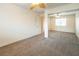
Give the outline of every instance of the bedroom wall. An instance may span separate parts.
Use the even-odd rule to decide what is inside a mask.
[[[51,17],[49,21],[52,23],[49,23],[49,27],[50,29],[48,30],[53,30],[66,32],[70,32],[75,33],[75,15],[74,14],[72,15],[60,16],[63,18],[67,17],[66,18],[66,26],[56,26],[55,22],[56,18],[55,17]]]
[[[51,30],[55,30],[55,17],[51,16],[53,17],[49,17],[48,24],[48,29]]]
[[[26,9],[26,10],[23,9],[19,7],[14,4],[0,4],[0,47],[7,45],[11,43],[13,43],[17,41],[25,39],[39,34],[41,33],[41,26],[40,23],[41,25],[41,20],[40,22],[39,16],[38,16],[31,11]]]

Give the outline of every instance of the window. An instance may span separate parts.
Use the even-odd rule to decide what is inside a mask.
[[[66,26],[66,18],[60,18],[56,19],[56,23],[55,21],[56,25],[57,26]]]

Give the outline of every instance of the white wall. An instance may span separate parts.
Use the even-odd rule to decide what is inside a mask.
[[[0,47],[14,42],[24,39],[28,38],[41,33],[41,25],[39,24],[41,24],[39,19],[38,18],[32,11],[26,10],[23,9],[13,4],[0,4]]]
[[[76,34],[79,39],[79,13],[76,13],[76,20],[75,18],[76,22],[75,20],[76,26],[75,25],[76,28]]]
[[[66,16],[61,16],[62,18],[65,18],[66,17],[66,26],[56,26],[55,22],[56,18],[54,18],[53,17],[49,19],[51,20],[51,25],[50,25],[51,26],[51,29],[50,30],[63,31],[63,32],[72,32],[72,33],[75,33],[75,15],[66,15]],[[50,27],[49,28],[50,28]]]
[[[53,17],[49,17],[48,24],[48,29],[51,30],[55,30],[55,20],[56,18],[52,16]]]

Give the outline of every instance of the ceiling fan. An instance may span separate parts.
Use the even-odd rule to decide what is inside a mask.
[[[30,9],[34,11],[39,13],[44,12],[44,11],[47,7],[47,4],[45,3],[32,3]]]
[[[47,8],[47,4],[45,3],[32,3],[31,6],[30,10],[31,9],[32,10],[36,8],[40,8],[45,9]]]

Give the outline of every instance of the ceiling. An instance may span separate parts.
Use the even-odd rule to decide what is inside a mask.
[[[47,8],[49,9],[54,8],[60,6],[62,6],[67,4],[69,3],[47,3],[48,7]]]
[[[58,7],[56,6],[60,6],[68,4],[69,3],[47,3],[48,7],[47,6],[48,9]],[[32,3],[17,3],[15,4],[23,8],[29,8],[31,4]]]
[[[47,3],[47,9],[55,8],[56,7],[68,4],[69,3]],[[16,5],[22,8],[26,9],[30,9],[30,7],[32,3],[16,3]],[[37,9],[39,10],[34,10],[34,12],[39,14],[44,12],[44,10]]]
[[[47,3],[47,9],[49,9],[61,6],[69,4],[72,4],[70,3]],[[32,3],[17,3],[14,5],[16,5],[22,8],[29,9]],[[74,10],[76,11],[72,10],[60,13],[62,14],[60,15],[72,14],[79,12],[79,8],[78,10]],[[33,11],[38,14],[45,12],[43,11],[45,10],[40,11],[40,9]]]

